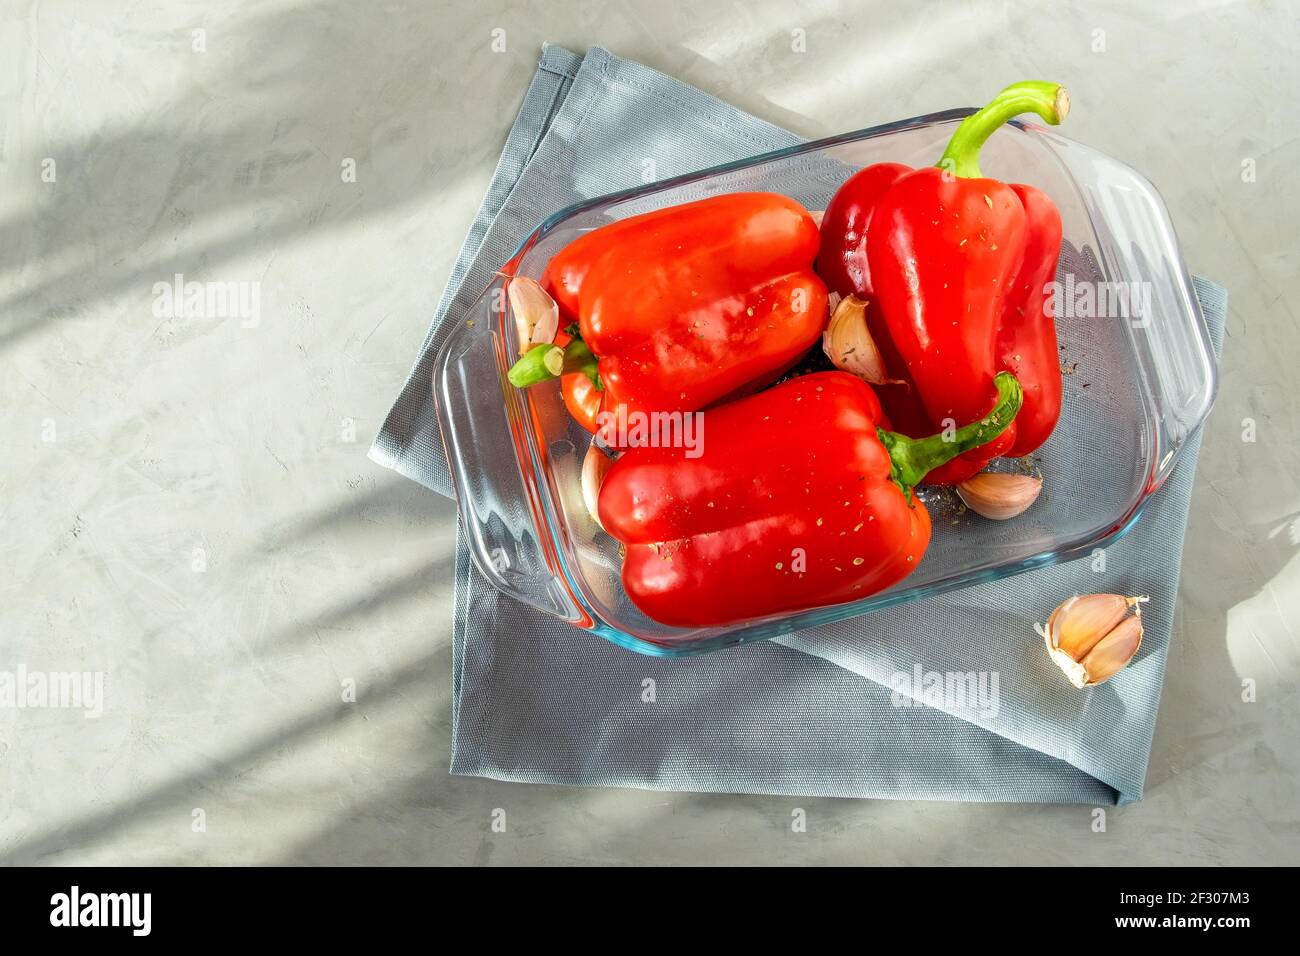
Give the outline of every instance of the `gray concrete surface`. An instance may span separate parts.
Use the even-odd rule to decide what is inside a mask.
[[[4,436],[0,670],[104,672],[103,716],[62,709],[0,709],[0,861],[61,863],[432,862],[1300,863],[1300,720],[1297,709],[1300,512],[1296,324],[1300,66],[1296,9],[1282,2],[1109,4],[710,2],[447,3],[274,0],[233,4],[4,0],[0,5],[0,433]],[[1026,75],[1060,79],[1075,93],[1070,133],[1143,169],[1168,198],[1191,267],[1232,289],[1222,388],[1198,472],[1175,636],[1144,803],[1109,813],[1107,833],[1093,833],[1089,808],[776,799],[519,786],[448,776],[452,505],[369,464],[364,453],[407,370],[545,40],[580,50],[599,43],[811,136],[972,102]],[[156,315],[154,284],[175,276],[260,283],[258,323]],[[790,832],[792,806],[808,811],[808,833]],[[490,812],[507,809],[509,832],[491,833]],[[791,52],[791,30],[806,30],[807,53]],[[340,182],[344,159],[356,159],[357,183]],[[1256,680],[1258,701],[1242,702],[1242,678]],[[506,30],[506,52],[492,52],[492,29]],[[340,702],[346,680],[356,681],[356,703]]]

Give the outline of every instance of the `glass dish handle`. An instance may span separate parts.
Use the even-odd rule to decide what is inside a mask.
[[[451,334],[434,363],[433,394],[460,515],[475,566],[498,589],[526,603],[577,624],[585,617],[547,561],[547,543],[534,517],[536,497],[530,494],[516,456],[516,435],[511,419],[526,413],[526,405],[506,379],[499,318],[492,305],[503,301],[499,277],[471,308],[463,324]]]
[[[1099,225],[1100,254],[1108,280],[1126,284],[1125,297],[1135,307],[1118,320],[1127,321],[1142,371],[1143,386],[1155,423],[1153,469],[1148,480],[1148,493],[1160,487],[1172,471],[1183,448],[1209,414],[1217,386],[1217,362],[1191,277],[1179,254],[1177,239],[1165,208],[1149,181],[1116,163],[1112,168],[1098,167],[1097,181],[1084,191],[1094,219]]]

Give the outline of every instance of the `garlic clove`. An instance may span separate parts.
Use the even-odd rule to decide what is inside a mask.
[[[1110,678],[1132,659],[1140,645],[1142,634],[1140,604],[1147,601],[1148,597],[1128,597],[1121,595],[1104,594],[1075,596],[1062,603],[1050,616],[1046,626],[1034,625],[1044,639],[1049,655],[1076,687],[1094,686]]]
[[[521,351],[526,351],[534,345],[552,343],[558,331],[559,313],[557,302],[535,280],[522,276],[514,276],[508,281],[507,294],[514,320]]]
[[[1061,605],[1049,619],[1047,627],[1053,647],[1058,648],[1075,660],[1079,660],[1124,619],[1130,606],[1125,596],[1113,594],[1098,594],[1073,597]]]
[[[1042,479],[1031,475],[994,472],[982,472],[957,485],[957,492],[967,508],[986,518],[994,520],[1007,520],[1023,513],[1035,502],[1041,491],[1043,483]]]
[[[606,475],[615,461],[606,454],[593,442],[589,448],[584,459],[581,472],[581,488],[584,502],[589,513],[598,526],[604,529],[598,514],[598,502],[600,489]]]
[[[1143,630],[1140,614],[1125,619],[1108,634],[1079,662],[1087,676],[1087,685],[1091,686],[1104,682],[1128,664],[1140,646]]]
[[[820,228],[822,224],[825,213],[825,210],[810,210],[809,213],[815,224]]]
[[[866,319],[867,301],[856,295],[850,295],[840,300],[833,311],[827,328],[823,334],[823,350],[837,368],[855,375],[872,384],[886,384],[896,381],[888,377],[883,358],[870,333]]]

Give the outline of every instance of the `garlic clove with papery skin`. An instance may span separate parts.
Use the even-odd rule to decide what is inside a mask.
[[[521,353],[538,344],[547,344],[553,342],[558,331],[559,314],[558,305],[539,283],[525,276],[513,276],[507,286],[507,295],[514,320]]]
[[[1053,645],[1077,660],[1082,659],[1099,641],[1113,630],[1127,615],[1131,599],[1118,594],[1095,594],[1074,597],[1063,603],[1048,619],[1047,631]]]
[[[955,489],[967,508],[986,518],[993,520],[1007,520],[1023,513],[1034,503],[1042,490],[1043,479],[1031,475],[997,472],[982,472],[958,484]]]
[[[604,529],[598,514],[598,502],[600,489],[606,475],[615,461],[593,442],[589,448],[584,459],[581,472],[581,488],[584,502],[589,513],[598,526]]]
[[[1129,663],[1139,648],[1143,632],[1140,605],[1150,598],[1107,594],[1074,596],[1060,605],[1049,618],[1046,626],[1035,625],[1036,631],[1044,638],[1048,653],[1076,687],[1094,686],[1108,679]]]
[[[850,295],[841,299],[835,306],[827,327],[823,334],[823,350],[836,367],[855,375],[873,385],[889,384],[897,381],[888,377],[884,360],[870,333],[866,318],[867,301],[856,295]]]

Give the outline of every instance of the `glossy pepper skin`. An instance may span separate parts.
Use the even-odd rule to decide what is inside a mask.
[[[681,627],[713,626],[855,600],[885,589],[910,574],[922,559],[930,537],[931,523],[925,507],[909,490],[934,464],[995,437],[1013,420],[1021,400],[1019,387],[1009,374],[998,378],[1000,400],[985,420],[963,427],[950,443],[937,436],[916,441],[881,429],[882,408],[871,387],[851,374],[835,371],[806,375],[704,413],[702,455],[688,458],[681,449],[644,447],[626,452],[609,470],[598,497],[601,525],[626,546],[622,577],[626,592],[641,611],[658,622]]]
[[[1009,370],[1023,382],[1026,404],[1014,426],[997,439],[933,471],[925,480],[932,484],[958,483],[978,472],[995,456],[1029,454],[1047,439],[1060,416],[1061,386],[1057,344],[1046,285],[1054,278],[1061,239],[1061,217],[1049,199],[1037,190],[980,176],[977,153],[988,136],[1014,115],[1032,111],[1057,124],[1068,111],[1068,95],[1057,85],[1031,81],[1006,88],[994,101],[959,126],[938,167],[912,170],[891,163],[868,167],[847,180],[826,209],[818,268],[832,290],[844,295],[857,294],[868,301],[868,324],[892,376],[906,384],[881,386],[882,402],[894,425],[909,434],[924,434],[977,418],[994,401],[994,375]]]
[[[793,199],[770,193],[736,193],[659,210],[607,225],[573,241],[552,259],[541,281],[568,321],[577,320],[582,340],[597,358],[602,389],[597,407],[588,388],[566,375],[565,404],[585,426],[594,431],[598,413],[634,412],[695,411],[774,379],[817,341],[827,315],[827,289],[812,268],[821,236],[810,214]]]
[[[871,287],[869,263],[866,254],[866,241],[876,204],[883,194],[896,180],[913,171],[912,167],[896,163],[878,163],[861,169],[846,180],[827,206],[822,219],[820,248],[817,260],[817,270],[831,290],[843,296],[857,294],[869,300]]]
[[[1055,327],[1051,286],[1054,281],[1062,242],[1062,223],[1058,210],[1045,194],[1031,186],[1015,184],[1011,186],[1024,208],[1028,225],[1024,263],[1008,296],[997,341],[998,367],[1012,373],[1020,380],[1025,391],[1025,402],[1015,424],[1014,442],[1006,454],[1017,457],[1033,452],[1050,437],[1060,417],[1062,401],[1061,361]]]
[[[602,392],[592,378],[580,372],[561,375],[561,387],[563,400],[570,415],[589,432],[595,433],[598,427],[597,419],[602,407]],[[574,339],[564,329],[557,333],[555,344],[564,348]]]

